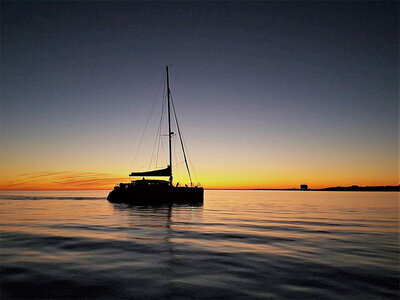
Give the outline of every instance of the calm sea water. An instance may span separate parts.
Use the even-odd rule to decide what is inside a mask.
[[[50,299],[60,298],[69,299],[88,298],[92,299],[149,298],[281,298],[364,299],[399,299],[399,193],[357,192],[235,191],[206,191],[204,206],[174,206],[148,207],[109,203],[105,199],[107,192],[103,191],[59,192],[0,192],[1,252],[1,299],[18,299],[27,298]]]

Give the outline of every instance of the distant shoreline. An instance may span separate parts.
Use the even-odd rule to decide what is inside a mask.
[[[306,188],[308,189],[292,188],[205,188],[205,190],[230,190],[235,191],[233,190],[254,191],[357,191],[362,192],[364,191],[369,192],[373,191],[380,192],[400,192],[400,185],[396,186],[360,186],[354,185],[346,187],[339,186],[316,189]],[[29,189],[25,190],[17,189],[0,189],[0,191],[4,192],[9,191],[50,191],[107,191],[111,189],[53,189],[55,190],[49,189]]]
[[[275,188],[256,188],[248,189],[244,188],[240,189],[241,188],[223,189],[205,189],[208,190],[270,190],[275,191],[273,190],[280,191],[361,191],[359,192],[368,191],[375,191],[380,192],[384,191],[391,192],[399,192],[400,190],[400,186],[364,186],[364,187],[354,185],[356,186],[341,187],[343,186],[331,187],[324,188],[318,189],[309,189],[289,188],[285,188],[281,189]]]

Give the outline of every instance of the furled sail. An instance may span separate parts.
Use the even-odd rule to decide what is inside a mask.
[[[133,172],[128,176],[171,176],[171,168],[169,165],[167,168],[163,169],[149,171],[139,172]]]

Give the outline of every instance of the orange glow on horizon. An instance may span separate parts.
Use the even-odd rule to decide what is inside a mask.
[[[63,171],[61,172],[35,172],[19,174],[12,177],[6,180],[2,179],[0,183],[0,190],[110,190],[117,184],[121,182],[128,182],[132,179],[127,176],[120,176],[120,174],[113,174],[97,172],[91,172]],[[308,184],[310,189],[317,188],[322,188],[336,186],[349,186],[353,185],[366,186],[398,185],[397,178],[390,180],[390,178],[382,180],[356,180],[349,178],[323,178],[323,176],[310,180],[313,177],[309,176],[307,181],[296,178],[296,176],[284,176],[284,174],[276,174],[276,176],[266,176],[261,174],[251,177],[240,177],[230,176],[223,174],[217,174],[214,172],[213,176],[200,176],[206,180],[200,181],[205,189],[284,189],[299,188],[300,184]],[[180,181],[175,178],[174,183]]]

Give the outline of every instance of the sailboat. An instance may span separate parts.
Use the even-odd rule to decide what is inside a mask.
[[[143,171],[137,172],[133,172],[128,176],[137,177],[141,177],[141,179],[133,180],[129,183],[121,183],[115,187],[109,194],[107,200],[113,203],[148,204],[177,203],[202,203],[204,198],[204,189],[199,186],[193,186],[192,181],[190,186],[179,186],[179,182],[174,186],[173,182],[172,157],[172,152],[171,141],[174,134],[171,129],[171,92],[169,84],[169,75],[168,66],[166,66],[167,105],[168,109],[168,135],[169,157],[169,165],[162,169]],[[183,155],[190,180],[191,177],[184,146],[174,107],[172,102],[172,105],[182,148]],[[149,177],[169,177],[169,180],[164,180],[146,179]]]

